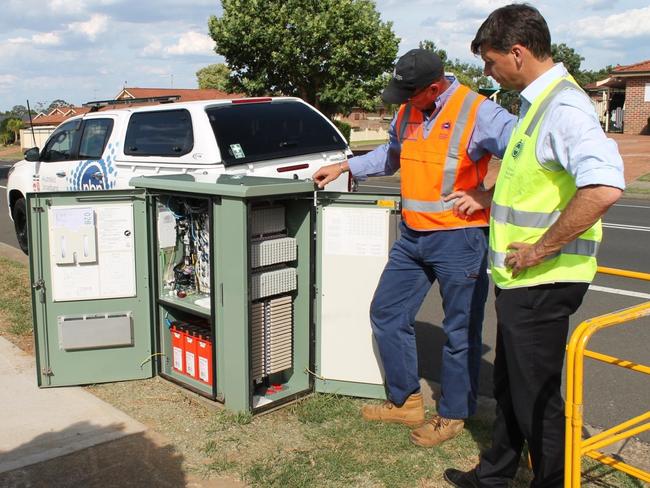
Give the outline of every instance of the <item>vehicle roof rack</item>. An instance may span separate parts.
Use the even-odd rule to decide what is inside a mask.
[[[144,103],[172,103],[177,101],[182,97],[179,95],[171,95],[167,96],[145,97],[139,98],[117,99],[92,101],[82,104],[83,107],[91,107],[91,112],[98,111],[100,108],[112,105],[137,104]]]

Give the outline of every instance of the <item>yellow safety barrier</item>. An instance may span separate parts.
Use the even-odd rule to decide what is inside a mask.
[[[581,460],[584,455],[620,471],[646,482],[650,482],[650,473],[599,452],[602,448],[650,429],[650,410],[636,417],[586,439],[582,439],[583,419],[583,398],[584,358],[587,357],[601,362],[650,375],[650,366],[644,365],[595,352],[586,349],[588,342],[595,333],[603,329],[635,320],[644,317],[650,316],[650,301],[633,307],[590,319],[580,324],[572,334],[567,349],[567,388],[565,414],[566,418],[565,459],[565,488],[579,488],[581,484]],[[602,267],[597,270],[602,273],[646,280],[650,281],[650,274]]]

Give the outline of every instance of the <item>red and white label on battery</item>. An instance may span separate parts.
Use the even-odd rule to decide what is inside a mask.
[[[182,348],[177,347],[173,347],[173,368],[178,371],[183,371],[183,352]]]
[[[196,377],[195,364],[195,354],[191,352],[187,351],[186,351],[185,355],[186,363],[186,372],[189,376]]]
[[[198,360],[199,372],[199,378],[204,382],[208,383],[209,381],[209,370],[208,359],[203,357],[199,356]]]

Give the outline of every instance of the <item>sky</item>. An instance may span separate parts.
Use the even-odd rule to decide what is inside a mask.
[[[211,63],[224,62],[223,58],[214,53],[214,43],[208,35],[207,21],[210,15],[222,15],[221,2],[213,0],[4,0],[0,20],[0,111],[10,110],[14,105],[39,104],[46,106],[57,98],[78,105],[92,100],[111,99],[124,87],[197,88],[196,71]],[[552,42],[568,44],[584,57],[582,69],[600,69],[607,65],[632,64],[650,59],[650,6],[647,0],[531,0],[532,4],[543,13],[551,30]],[[428,39],[447,52],[449,57],[481,64],[469,51],[469,45],[478,27],[491,10],[511,2],[496,0],[376,0],[376,6],[383,22],[392,21],[394,33],[400,38],[399,55],[417,46],[421,40]]]

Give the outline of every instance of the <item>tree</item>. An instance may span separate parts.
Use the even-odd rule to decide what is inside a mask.
[[[26,117],[28,116],[28,112],[27,108],[23,105],[15,105],[9,112],[10,115],[20,118]]]
[[[445,66],[445,71],[453,73],[459,82],[475,90],[492,87],[492,83],[487,76],[484,75],[483,70],[479,65],[463,62],[457,58],[453,60],[449,60],[445,50],[436,48],[435,42],[430,40],[424,40],[419,43],[419,48],[431,50],[440,57]]]
[[[580,68],[581,62],[585,60],[575,50],[564,43],[558,44],[551,44],[551,52],[553,61],[557,63],[562,62],[569,73],[577,79],[581,73]]]
[[[0,122],[0,134],[2,137],[3,144],[13,143],[18,140],[19,135],[19,131],[22,126],[22,120],[13,115],[5,119]]]
[[[74,105],[62,99],[56,99],[50,103],[48,107],[44,110],[46,113],[50,113],[53,109],[60,108],[71,107]]]
[[[590,70],[581,71],[579,76],[578,83],[582,86],[597,81],[602,80],[609,77],[614,68],[615,67],[611,65],[607,65],[606,67],[596,71]]]
[[[280,2],[273,0],[222,0],[223,13],[221,17],[212,16],[209,21],[209,32],[216,44],[215,51],[224,56],[230,69],[233,88],[251,95],[280,94],[298,96],[327,114],[348,113],[356,106],[372,110],[375,97],[385,85],[381,75],[392,70],[399,42],[392,30],[392,22],[382,22],[372,0],[287,0]]]
[[[483,70],[480,66],[474,64],[463,62],[455,58],[454,61],[446,63],[446,70],[453,73],[457,77],[458,81],[476,91],[477,91],[481,88],[491,88],[493,84],[488,77],[484,75]]]
[[[23,125],[23,121],[20,119],[14,118],[10,118],[12,119],[8,119],[7,126],[7,130],[8,130],[14,133],[14,141],[17,142],[21,139],[19,137],[20,133],[20,129],[21,129]]]
[[[232,93],[233,91],[231,86],[230,77],[231,70],[224,63],[214,63],[216,64],[211,64],[197,71],[196,74],[199,88],[204,89],[216,89],[228,93]]]
[[[443,63],[446,64],[448,58],[447,53],[444,49],[437,49],[434,41],[428,40],[424,40],[419,42],[419,48],[429,50],[437,54]]]

